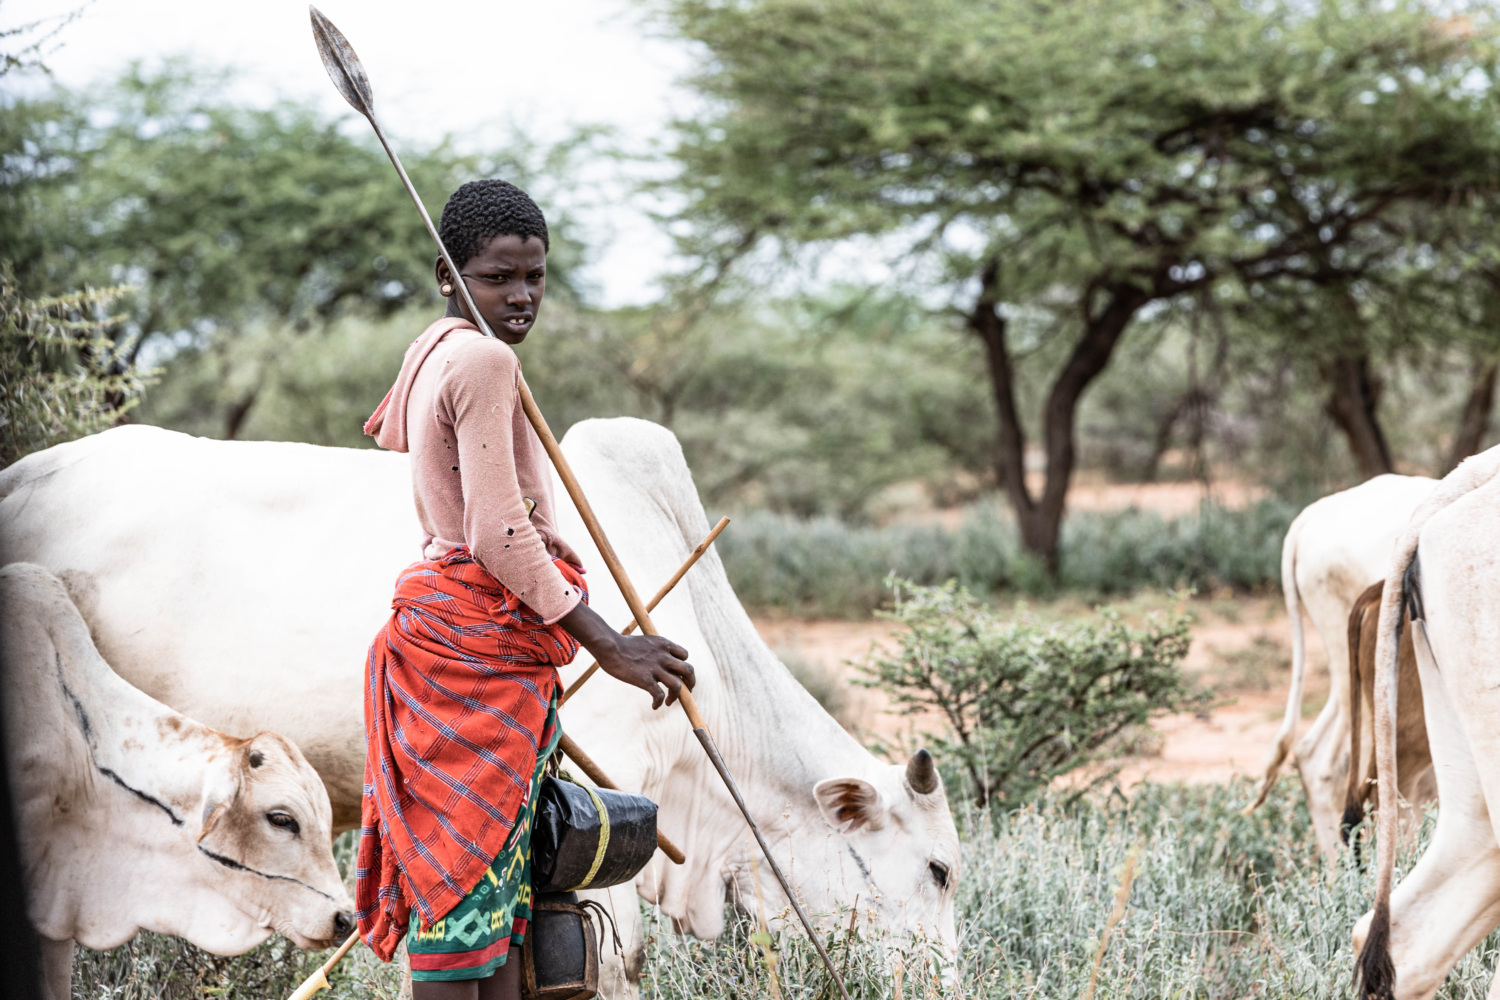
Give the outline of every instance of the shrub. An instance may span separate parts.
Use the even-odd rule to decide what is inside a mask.
[[[904,626],[895,655],[874,654],[863,667],[866,686],[880,687],[904,714],[937,713],[946,722],[952,734],[928,734],[942,761],[962,768],[968,792],[982,805],[992,801],[1010,805],[1024,800],[1056,778],[1094,761],[1125,732],[1157,715],[1180,710],[1198,700],[1184,684],[1179,668],[1190,644],[1189,618],[1179,610],[1168,618],[1153,615],[1143,630],[1131,629],[1112,610],[1101,610],[1095,623],[1039,625],[1029,621],[1005,621],[954,582],[931,588],[894,580],[898,597],[895,612],[881,615]]]
[[[1281,541],[1298,508],[1279,501],[1265,501],[1241,512],[1205,503],[1197,513],[1172,519],[1134,509],[1110,514],[1083,512],[1070,515],[1063,532],[1061,577],[1053,581],[1017,544],[1013,522],[993,504],[977,505],[954,530],[935,525],[854,526],[832,518],[801,519],[760,510],[741,515],[716,543],[736,593],[748,607],[815,616],[859,618],[888,603],[891,594],[881,581],[889,573],[928,587],[952,579],[979,595],[1003,591],[1039,596],[1061,588],[1099,596],[1120,595],[1146,588],[1255,591],[1278,584]]]
[[[103,314],[124,289],[85,290],[59,297],[33,300],[24,299],[15,284],[10,262],[0,262],[0,468],[29,453],[109,427],[137,403],[146,378],[121,361],[127,355],[107,333],[119,320]]]

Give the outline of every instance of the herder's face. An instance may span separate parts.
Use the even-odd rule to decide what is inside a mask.
[[[461,269],[475,303],[492,330],[499,339],[513,346],[524,340],[535,322],[545,289],[546,250],[540,238],[503,235],[492,238]],[[462,297],[456,287],[450,299],[449,315],[459,315],[474,322]],[[437,276],[440,283],[452,282],[446,265],[439,259],[437,265]]]

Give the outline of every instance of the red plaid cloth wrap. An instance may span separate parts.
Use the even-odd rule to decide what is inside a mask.
[[[361,936],[381,959],[389,962],[407,930],[413,905],[429,927],[448,913],[478,882],[504,846],[529,789],[538,752],[552,737],[544,729],[550,700],[558,684],[557,668],[571,661],[579,645],[559,624],[550,625],[477,563],[465,545],[436,560],[412,564],[398,580],[391,617],[375,639],[368,654],[365,717],[367,749],[356,879],[357,917]],[[556,559],[563,576],[588,597],[580,570]]]

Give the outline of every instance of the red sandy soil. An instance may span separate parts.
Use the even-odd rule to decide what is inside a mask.
[[[1094,481],[1085,474],[1081,474],[1068,491],[1067,506],[1068,511],[1115,512],[1135,508],[1156,513],[1167,518],[1195,513],[1203,501],[1208,500],[1230,509],[1243,509],[1264,498],[1268,491],[1254,485],[1232,480],[1213,483],[1207,487],[1198,481],[1125,484]],[[968,512],[962,507],[931,507],[919,484],[908,484],[892,493],[891,499],[898,501],[890,519],[900,521],[937,522],[951,529],[961,525]],[[1038,475],[1027,477],[1034,495],[1040,495],[1044,480]]]
[[[1235,775],[1257,775],[1278,728],[1289,684],[1290,642],[1288,621],[1278,598],[1205,599],[1194,602],[1193,643],[1183,668],[1220,692],[1213,707],[1202,712],[1161,718],[1152,725],[1161,740],[1148,754],[1121,760],[1120,784],[1126,788],[1144,779],[1204,783],[1222,782]],[[829,671],[844,689],[846,702],[841,721],[865,743],[886,743],[898,750],[920,744],[920,731],[936,729],[941,720],[895,716],[881,693],[848,686],[859,673],[851,662],[861,660],[875,645],[891,648],[893,625],[879,620],[862,622],[759,619],[755,622],[763,638],[781,655]],[[1316,639],[1311,639],[1310,668],[1303,709],[1305,727],[1325,700],[1328,689],[1326,663]]]

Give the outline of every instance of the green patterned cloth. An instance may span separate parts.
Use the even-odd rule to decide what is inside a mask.
[[[530,921],[532,900],[531,837],[533,819],[544,769],[561,736],[554,695],[543,732],[553,732],[551,741],[538,756],[529,795],[502,850],[478,884],[446,915],[429,928],[422,926],[417,909],[413,908],[406,940],[413,981],[473,980],[488,977],[506,961],[511,944],[522,945]]]

